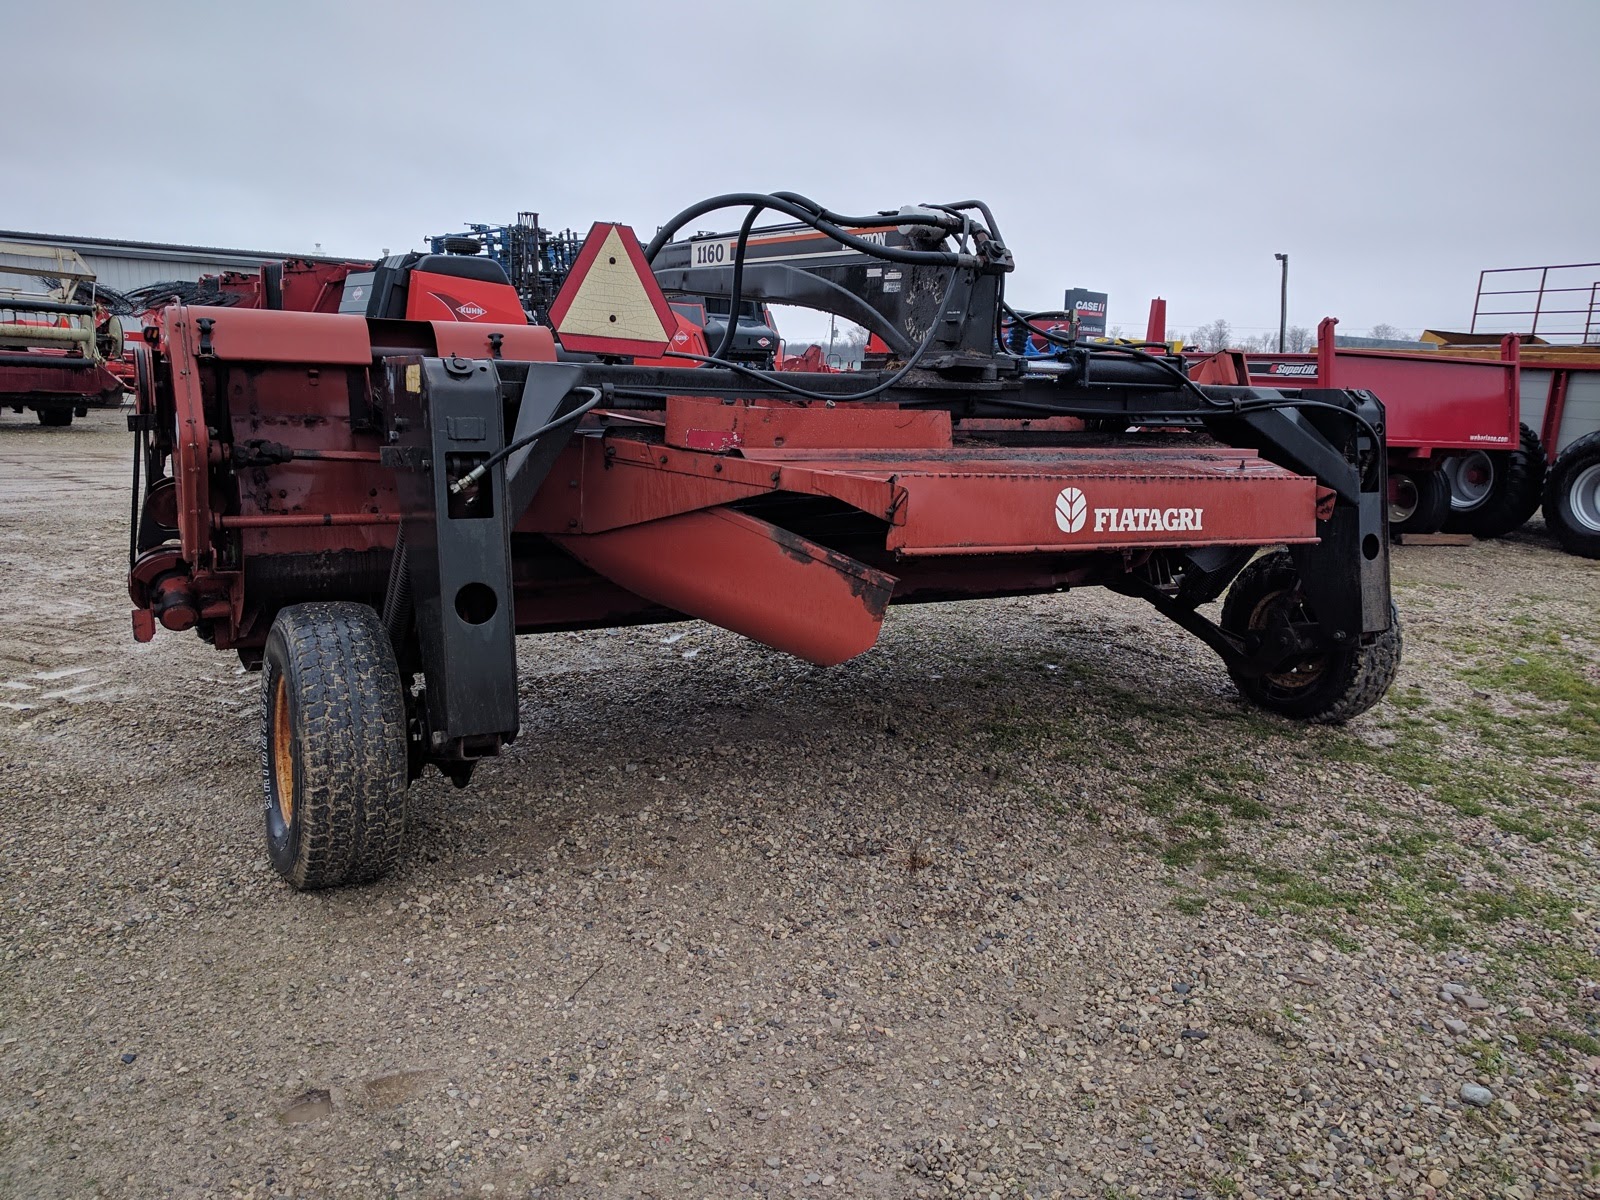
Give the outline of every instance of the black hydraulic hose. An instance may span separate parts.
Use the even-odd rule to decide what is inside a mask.
[[[531,444],[541,436],[561,426],[574,422],[596,407],[604,395],[598,387],[583,387],[576,389],[590,394],[590,399],[571,411],[548,422],[496,452],[471,471],[450,485],[450,494],[458,494],[484,476],[491,468],[517,451]]]
[[[1323,408],[1342,413],[1365,429],[1376,447],[1382,441],[1373,425],[1354,411],[1329,402],[1290,397],[1252,401],[1213,398],[1179,368],[1164,358],[1131,345],[1075,342],[1034,325],[1008,304],[1003,308],[1014,319],[1052,344],[1065,347],[1082,349],[1095,354],[1122,354],[1157,366],[1175,377],[1184,388],[1192,392],[1212,411],[1222,414],[1239,413],[1284,408]]]
[[[787,191],[773,193],[777,198],[789,200],[807,207],[821,218],[843,226],[862,226],[879,225],[890,222],[901,225],[914,224],[933,226],[953,233],[946,223],[927,213],[882,213],[867,217],[849,216],[833,212],[803,194]],[[981,212],[986,222],[988,236],[997,243],[1004,244],[990,209],[984,202],[975,199],[946,204],[928,203],[925,208],[949,213],[966,223],[968,219],[963,214],[964,210],[975,209]]]
[[[137,558],[137,553],[141,499],[140,495],[141,463],[143,452],[143,433],[137,431],[133,440],[134,444],[132,479],[132,500],[130,518],[129,564],[131,569]]]
[[[950,204],[930,205],[930,207],[955,212],[959,212],[969,209],[977,209],[983,217],[990,237],[995,241],[1003,245],[1004,241],[989,206],[985,202],[978,200],[967,200]]]
[[[902,225],[924,225],[940,229],[946,232],[954,232],[946,221],[931,212],[883,212],[867,216],[852,216],[835,212],[802,194],[788,191],[773,192],[774,197],[801,205],[822,220],[845,227],[867,227],[887,224]],[[930,204],[923,207],[930,210],[947,211],[961,219],[951,206]]]
[[[728,321],[722,340],[710,357],[723,360],[730,352],[734,343],[742,297],[743,275],[749,237],[755,220],[764,209],[765,205],[753,205],[741,226],[735,246]]]
[[[1185,372],[1164,358],[1133,347],[1111,344],[1080,343],[1070,338],[1066,338],[1035,325],[1010,305],[1002,301],[1003,311],[1015,321],[1050,344],[1067,348],[1083,349],[1091,353],[1119,353],[1151,363],[1177,378],[1179,386],[1192,391],[1203,403],[1215,406],[1216,402],[1193,382]]]
[[[841,395],[818,392],[792,384],[778,377],[778,373],[761,371],[736,362],[704,356],[668,351],[664,357],[676,357],[726,368],[793,394],[807,398],[832,402],[863,400],[882,393],[895,385],[915,368],[931,346],[934,338],[948,311],[955,293],[956,271],[954,266],[949,273],[943,300],[923,339],[904,364],[886,379],[863,391]]]
[[[775,195],[758,193],[728,193],[699,202],[681,211],[660,229],[645,249],[645,260],[652,263],[663,247],[692,219],[718,209],[759,205],[790,215],[848,247],[875,258],[912,265],[939,265],[977,267],[982,265],[978,256],[948,251],[920,251],[880,245],[856,236],[837,224],[820,217],[809,208]],[[903,223],[942,225],[936,218],[911,219],[914,214],[905,218],[895,218]]]

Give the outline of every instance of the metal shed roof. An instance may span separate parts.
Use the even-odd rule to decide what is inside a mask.
[[[334,262],[347,261],[344,256],[317,255],[300,252],[267,251],[154,242],[18,231],[0,230],[0,239],[28,242],[45,245],[64,245],[98,256],[136,258],[151,260],[192,261],[196,259],[234,260],[256,266],[266,262],[293,259]]]

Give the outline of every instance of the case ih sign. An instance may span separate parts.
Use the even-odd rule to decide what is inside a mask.
[[[1075,314],[1080,335],[1090,337],[1102,337],[1106,335],[1107,294],[1078,288],[1066,290],[1064,307],[1066,311]]]

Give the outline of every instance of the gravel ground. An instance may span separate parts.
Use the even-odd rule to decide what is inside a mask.
[[[294,895],[265,863],[258,775],[256,678],[190,636],[131,642],[123,584],[128,440],[115,413],[58,430],[0,417],[0,1194],[11,1196],[1261,1196],[1600,1196],[1600,914],[1594,864],[1600,812],[1600,565],[1559,554],[1539,525],[1499,544],[1396,549],[1407,658],[1390,700],[1347,729],[1304,729],[1242,707],[1210,653],[1136,603],[1098,593],[893,611],[879,647],[844,667],[820,671],[701,624],[522,639],[522,737],[461,793],[434,774],[413,788],[411,850],[392,880],[360,890]]]

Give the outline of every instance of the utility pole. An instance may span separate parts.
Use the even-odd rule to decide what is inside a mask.
[[[1286,342],[1287,309],[1288,257],[1287,253],[1275,253],[1274,258],[1282,263],[1280,305],[1280,322],[1278,342],[1278,350],[1280,354],[1285,352]]]

